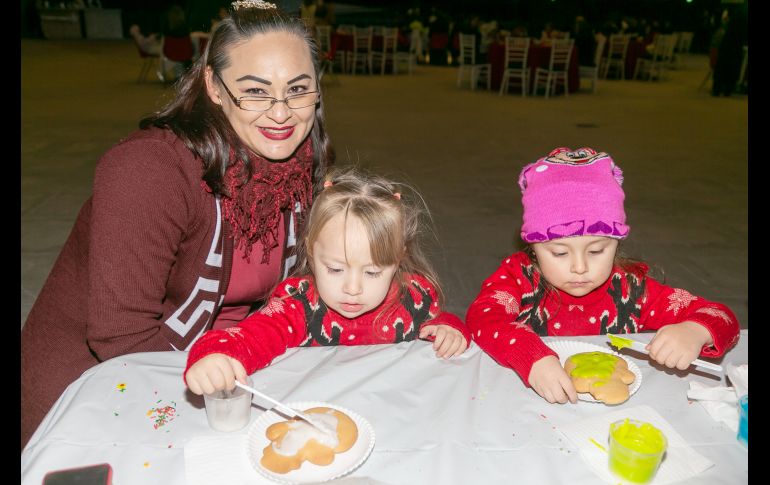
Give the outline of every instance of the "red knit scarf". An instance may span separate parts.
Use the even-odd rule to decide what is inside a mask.
[[[263,246],[261,263],[265,264],[269,262],[271,250],[280,244],[278,239],[282,213],[286,209],[293,210],[297,201],[305,212],[312,201],[312,186],[311,175],[313,163],[312,141],[309,136],[304,143],[298,148],[294,156],[285,162],[271,162],[251,151],[250,162],[253,168],[253,176],[242,186],[238,179],[238,174],[242,173],[244,160],[235,160],[235,151],[230,149],[230,164],[225,174],[223,184],[230,196],[222,195],[222,202],[225,219],[230,223],[235,249],[242,249],[248,262],[254,242],[260,241]]]

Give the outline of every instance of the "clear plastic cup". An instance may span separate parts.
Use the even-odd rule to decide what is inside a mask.
[[[748,448],[748,395],[746,394],[739,399],[739,426],[737,438],[744,445]]]
[[[204,394],[204,398],[207,418],[210,427],[218,431],[227,432],[237,431],[243,428],[250,422],[251,414],[252,393],[236,386],[232,391],[220,391],[213,394]],[[247,379],[247,384],[251,387],[251,379]]]
[[[609,431],[609,468],[612,473],[619,478],[631,482],[641,484],[650,483],[656,474],[667,448],[667,441],[665,435],[659,430],[650,424],[630,419],[625,419],[611,423]]]

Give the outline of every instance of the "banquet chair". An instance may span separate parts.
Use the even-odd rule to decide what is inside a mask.
[[[415,56],[414,52],[402,52],[397,50],[395,53],[393,70],[394,74],[398,74],[401,70],[401,66],[405,66],[407,72],[410,76],[413,72],[415,63]]]
[[[530,70],[527,63],[530,44],[530,37],[509,37],[505,37],[505,58],[503,75],[499,95],[501,96],[509,90],[511,79],[519,79],[521,87],[522,95],[525,98],[529,85]]]
[[[476,57],[475,34],[467,34],[459,33],[459,39],[460,53],[459,62],[457,86],[461,87],[465,72],[469,73],[471,90],[475,90],[479,81],[482,77],[486,80],[486,86],[487,90],[491,90],[491,64],[488,63],[476,64]]]
[[[709,52],[709,68],[704,78],[698,88],[698,91],[701,91],[713,77],[714,69],[718,55],[718,48],[712,47]]]
[[[205,48],[208,43],[210,35],[208,32],[198,31],[192,31],[190,35],[193,46],[193,54],[192,58],[194,62],[196,60],[201,56],[205,50]]]
[[[393,70],[394,74],[398,74],[402,66],[404,66],[410,76],[413,72],[417,56],[417,48],[412,41],[414,37],[413,35],[410,39],[408,51],[400,51],[398,48],[398,33],[397,36],[397,44],[394,56],[394,61]]]
[[[633,79],[638,79],[640,74],[645,75],[648,81],[654,79],[661,80],[665,72],[666,65],[670,62],[676,42],[676,38],[671,34],[660,34],[655,37],[652,52],[650,58],[640,57],[637,61]]]
[[[316,38],[321,58],[323,71],[334,75],[334,63],[337,62],[341,68],[341,72],[345,72],[346,66],[346,52],[339,49],[332,53],[331,50],[331,26],[327,25],[315,26],[316,34]]]
[[[548,69],[538,67],[535,71],[535,76],[533,90],[533,94],[536,95],[539,86],[543,84],[545,88],[544,97],[548,98],[551,94],[555,94],[556,87],[559,82],[563,83],[565,96],[569,95],[568,85],[569,77],[569,66],[574,43],[574,39],[556,40],[552,41],[549,63]],[[545,78],[541,83],[541,76]]]
[[[596,46],[594,56],[594,66],[579,66],[579,72],[580,80],[586,79],[590,79],[592,93],[596,93],[600,66],[606,40],[604,37],[599,37],[596,42]]]
[[[607,57],[603,59],[602,66],[602,78],[606,80],[610,70],[621,73],[619,79],[625,79],[625,68],[627,52],[630,40],[629,36],[621,34],[611,34],[609,38],[609,45]]]
[[[322,73],[333,73],[333,60],[329,58],[331,54],[331,26],[327,25],[315,26],[315,38],[318,46],[319,56],[321,63],[321,67]]]
[[[371,54],[373,64],[380,63],[380,74],[384,75],[387,62],[390,61],[395,73],[395,58],[397,50],[398,28],[393,28],[381,27],[381,34],[383,38],[382,47],[381,51],[373,50]]]
[[[319,79],[323,79],[327,77],[334,84],[339,84],[339,80],[334,71],[334,64],[335,58],[341,59],[342,72],[344,72],[345,60],[345,52],[338,49],[335,53],[331,51],[331,27],[327,25],[325,26],[319,26],[315,27],[316,39],[318,46],[318,54],[320,66],[320,75]]]
[[[737,89],[741,90],[745,93],[748,93],[748,46],[744,45],[742,49],[743,53],[742,62],[740,71],[739,78],[736,84]]]
[[[369,74],[372,74],[372,26],[367,27],[354,27],[353,32],[353,50],[350,65],[351,73],[355,75],[360,63],[364,69],[368,69]]]
[[[694,34],[693,32],[678,32],[677,34],[678,36],[675,50],[676,68],[681,68],[682,66],[683,54],[688,54],[690,50]]]
[[[179,37],[164,35],[162,39],[162,43],[160,59],[159,76],[163,82],[172,82],[179,78],[186,69],[191,65],[194,52],[191,36],[189,34],[184,36]],[[168,75],[171,71],[171,76]]]
[[[145,82],[148,74],[157,63],[160,57],[159,54],[152,54],[142,49],[140,45],[135,41],[134,42],[140,57],[143,60],[139,75],[137,79],[137,83]],[[160,77],[160,71],[157,71],[158,76]]]
[[[567,31],[553,31],[551,37],[552,40],[566,40],[570,39],[571,32]]]

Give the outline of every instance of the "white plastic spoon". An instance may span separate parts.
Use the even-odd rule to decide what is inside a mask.
[[[607,334],[610,345],[620,350],[627,347],[649,355],[649,351],[645,349],[646,344],[629,338],[621,337],[611,334]],[[719,365],[704,361],[696,358],[692,363],[692,365],[720,372],[724,369]]]
[[[290,417],[297,417],[307,422],[324,433],[331,433],[333,431],[323,424],[315,421],[307,415],[288,406],[257,390],[236,380],[235,385],[260,397],[272,403],[284,414]]]

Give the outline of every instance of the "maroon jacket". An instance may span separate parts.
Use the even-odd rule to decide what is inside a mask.
[[[96,166],[92,196],[84,205],[66,242],[23,327],[21,336],[22,416],[22,447],[64,389],[87,369],[102,361],[127,353],[153,351],[187,350],[202,333],[210,328],[221,305],[232,266],[233,244],[228,224],[222,216],[220,201],[201,187],[202,164],[171,130],[152,129],[136,131],[106,152]],[[286,276],[283,269],[274,280]],[[288,224],[296,218],[284,217]]]

